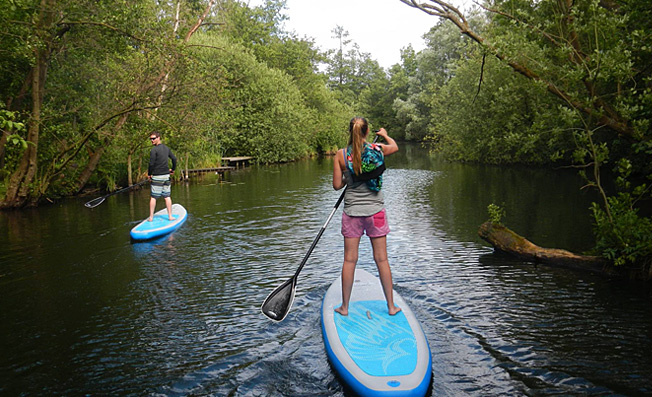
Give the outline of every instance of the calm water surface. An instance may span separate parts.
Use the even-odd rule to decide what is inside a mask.
[[[292,275],[340,195],[330,187],[332,159],[324,158],[277,166],[253,167],[229,173],[222,184],[213,176],[173,186],[173,200],[187,207],[190,218],[178,232],[153,242],[131,244],[128,230],[147,215],[148,190],[114,196],[93,210],[83,207],[91,196],[22,212],[0,213],[0,395],[212,395],[258,396],[347,395],[328,363],[321,338],[319,312],[322,297],[340,270],[342,254],[339,210],[301,274],[293,309],[285,321],[273,324],[260,313],[260,304],[271,290]],[[486,207],[492,202],[507,208],[506,224],[538,245],[581,251],[591,248],[589,195],[578,193],[581,182],[573,173],[453,164],[438,161],[415,146],[407,146],[390,159],[384,187],[391,229],[387,243],[397,291],[406,299],[421,322],[431,346],[433,365],[432,396],[555,395],[652,395],[652,295],[645,286],[562,269],[537,266],[495,254],[477,235],[478,226],[487,218]],[[359,265],[375,274],[369,241],[363,239]]]

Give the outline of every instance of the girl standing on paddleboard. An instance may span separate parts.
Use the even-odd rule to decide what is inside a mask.
[[[383,127],[376,134],[383,137],[386,144],[371,144],[365,141],[369,133],[367,120],[357,116],[350,121],[348,147],[338,151],[334,162],[333,177],[333,186],[336,191],[346,186],[342,219],[342,234],[344,238],[344,260],[342,270],[342,305],[334,310],[343,315],[348,315],[349,302],[352,290],[360,240],[363,234],[367,234],[371,241],[374,259],[378,269],[390,316],[402,310],[394,305],[392,275],[388,260],[386,241],[386,236],[389,232],[383,196],[381,190],[384,167],[384,157],[397,152],[399,147]]]

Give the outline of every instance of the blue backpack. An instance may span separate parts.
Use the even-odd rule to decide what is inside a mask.
[[[361,155],[361,172],[358,176],[354,173],[351,152],[351,147],[347,147],[345,164],[351,175],[354,182],[366,182],[367,187],[373,191],[381,191],[383,179],[382,175],[386,168],[384,161],[384,154],[380,145],[365,143]]]

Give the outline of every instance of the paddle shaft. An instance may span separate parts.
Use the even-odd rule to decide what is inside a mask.
[[[149,180],[147,179],[144,180],[135,184],[119,190],[108,194],[99,198],[94,199],[90,201],[85,204],[86,206],[91,208],[96,206],[100,204],[107,198],[111,196],[122,192],[143,184],[147,182]],[[97,204],[93,206],[89,205],[91,203],[100,200]]]
[[[306,263],[311,254],[327,227],[335,213],[339,207],[344,198],[346,192],[346,188],[345,188],[336,203],[334,207],[326,221],[313,241],[309,249],[305,255],[299,267],[295,273],[294,277],[297,278],[302,269]]]
[[[122,192],[128,190],[132,188],[143,184],[147,182],[149,180],[147,179],[130,186],[124,188],[117,191],[111,193],[105,196],[105,198]]]

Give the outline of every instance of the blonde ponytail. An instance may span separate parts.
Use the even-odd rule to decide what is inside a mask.
[[[363,145],[367,135],[368,129],[368,125],[367,120],[361,117],[356,117],[351,119],[349,129],[350,135],[349,140],[349,144],[351,147],[351,153],[353,169],[356,175],[361,174],[361,164],[362,162],[361,157]]]

